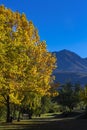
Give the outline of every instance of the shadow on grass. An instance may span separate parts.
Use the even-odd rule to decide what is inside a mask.
[[[40,118],[36,119],[38,118],[35,119],[35,118],[31,120],[26,120],[19,122],[14,121],[12,124],[8,123],[10,124],[4,123],[5,122],[0,123],[0,130],[87,130],[87,119],[77,118],[66,118],[61,116],[65,116],[64,115],[54,114],[54,116],[53,114],[54,118]],[[70,115],[77,116],[78,116],[78,113],[73,113],[71,114],[69,113],[68,117],[73,117]]]
[[[19,130],[17,129],[24,130],[87,130],[87,120],[58,120],[56,121],[47,121],[42,123],[38,121],[37,124],[35,121],[33,124],[29,124],[25,125],[20,124],[14,125],[16,124],[6,125],[6,128],[4,124],[4,127],[0,128],[0,130]]]
[[[55,118],[65,118],[69,117],[73,118],[82,114],[82,112],[65,112],[61,114],[53,114],[52,116]]]

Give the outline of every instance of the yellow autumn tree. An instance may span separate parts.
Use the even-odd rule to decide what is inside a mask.
[[[42,96],[47,95],[51,95],[51,88],[51,84],[53,80],[52,73],[55,68],[56,57],[51,54],[51,53],[47,51],[45,42],[40,40],[37,29],[33,25],[32,21],[28,21],[25,15],[18,12],[13,12],[9,9],[5,8],[4,6],[0,6],[0,102],[2,102],[6,105],[7,109],[7,122],[10,122],[10,107],[11,103],[17,104],[21,104],[22,103],[24,98],[28,95],[28,97],[32,95],[31,94],[29,95],[31,92],[42,97]],[[33,99],[29,102],[32,104]]]

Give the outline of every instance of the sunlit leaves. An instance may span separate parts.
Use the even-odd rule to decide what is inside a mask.
[[[38,97],[38,99],[45,95],[49,95],[51,93],[50,88],[51,90],[51,83],[53,79],[52,77],[52,73],[55,68],[56,57],[47,51],[45,41],[41,42],[38,33],[37,29],[34,26],[32,22],[27,20],[25,14],[21,14],[17,12],[13,12],[9,9],[5,8],[4,6],[0,6],[0,93],[4,99],[9,96],[10,98],[10,102],[12,103],[19,104],[23,103],[24,97],[28,97],[27,103],[31,104],[37,100]],[[33,98],[32,95],[36,97]]]

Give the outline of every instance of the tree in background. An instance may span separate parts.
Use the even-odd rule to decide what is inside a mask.
[[[57,99],[59,104],[60,104],[70,111],[71,112],[72,111],[74,107],[76,107],[79,102],[81,101],[80,98],[80,94],[81,88],[79,84],[71,85],[73,84],[69,82],[64,85],[62,87],[59,91],[59,95]]]
[[[80,96],[81,100],[84,104],[87,110],[87,85],[85,85],[85,86],[80,92]]]
[[[55,65],[56,59],[51,53],[47,51],[45,42],[40,40],[37,29],[34,26],[32,22],[27,20],[25,15],[17,12],[13,12],[9,9],[5,8],[4,6],[0,6],[0,102],[4,104],[7,108],[7,122],[10,122],[10,116],[11,112],[10,110],[11,104],[15,104],[21,106],[21,105],[27,98],[26,102],[28,101],[29,104],[32,109],[34,98],[35,100],[36,94],[37,95],[41,96],[39,98],[44,96],[45,95],[50,95],[52,91],[51,90],[51,84],[53,80],[52,75],[53,70],[55,69]]]

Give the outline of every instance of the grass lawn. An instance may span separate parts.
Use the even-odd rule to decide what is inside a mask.
[[[0,124],[0,130],[87,130],[87,119],[76,119],[71,117],[63,118],[60,117],[54,118],[52,113],[51,115],[49,114],[44,116],[43,116],[39,118],[34,118],[30,120],[24,120],[19,122],[13,121],[13,123],[6,124],[8,123],[2,122]]]

